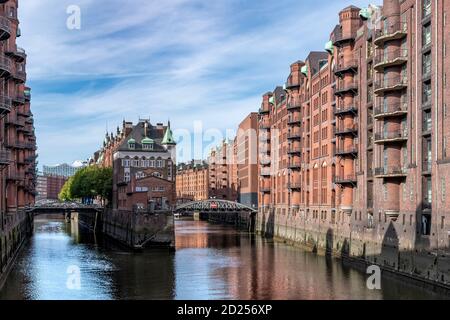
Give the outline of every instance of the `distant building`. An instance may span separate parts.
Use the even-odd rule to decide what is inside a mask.
[[[47,199],[47,177],[41,173],[37,175],[36,190],[36,201],[43,200]]]
[[[60,192],[65,183],[68,179],[68,177],[51,175],[45,175],[41,173],[37,175],[37,182],[36,191],[37,193],[36,200],[57,200]]]
[[[234,140],[230,140],[226,141],[223,141],[221,145],[211,150],[208,158],[209,172],[209,197],[219,199],[234,201],[238,201],[238,189],[236,155],[236,144]]]
[[[135,125],[125,121],[122,130],[118,130],[118,137],[111,136],[105,144],[103,149],[98,152],[99,156],[96,160],[96,164],[107,165],[112,161],[113,171],[113,209],[121,211],[131,211],[136,209],[145,210],[167,210],[175,204],[175,182],[176,144],[173,138],[170,123],[165,127],[161,124],[151,125],[148,119],[141,120]]]
[[[209,174],[208,165],[205,161],[199,160],[193,160],[189,163],[182,163],[177,166],[176,183],[176,191],[177,201],[179,202],[204,200],[209,198]]]
[[[236,139],[236,155],[237,167],[238,189],[238,201],[243,204],[248,206],[257,208],[258,204],[258,113],[255,112],[251,113],[240,123]]]
[[[72,165],[66,164],[66,163],[53,166],[48,166],[44,165],[43,168],[43,174],[46,175],[57,176],[70,177],[74,175],[78,170],[87,165],[87,163],[80,161],[75,161]]]

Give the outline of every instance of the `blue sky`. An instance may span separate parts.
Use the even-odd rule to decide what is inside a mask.
[[[170,118],[173,128],[193,131],[194,121],[202,121],[203,128],[221,130],[234,129],[249,112],[258,110],[262,94],[285,82],[291,63],[305,58],[310,50],[322,50],[337,20],[339,10],[350,4],[365,7],[370,2],[357,0],[324,1],[300,0],[156,0],[68,0],[20,0],[19,12],[22,34],[17,43],[28,51],[28,85],[32,86],[32,109],[34,113],[40,165],[67,162],[87,158],[101,146],[106,128],[113,131],[125,119],[135,121],[140,117],[151,118],[152,123],[165,122]],[[81,30],[69,30],[66,26],[68,5],[78,5],[81,9]]]

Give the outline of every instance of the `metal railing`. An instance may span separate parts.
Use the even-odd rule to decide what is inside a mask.
[[[383,39],[386,39],[392,37],[397,34],[401,35],[406,34],[408,30],[408,26],[406,22],[402,22],[386,23],[385,21],[383,28],[377,30],[376,35],[375,42],[378,43]]]
[[[392,114],[399,113],[403,113],[407,112],[408,106],[409,105],[405,102],[401,102],[403,103],[393,103],[395,104],[390,103],[386,105],[384,105],[380,107],[375,107],[374,111],[374,115],[377,116],[387,115]]]
[[[376,90],[398,87],[403,87],[407,85],[408,83],[408,78],[405,76],[398,75],[400,76],[396,76],[380,79],[382,80],[375,81],[374,88]]]
[[[387,176],[391,175],[395,176],[402,175],[406,175],[407,173],[406,169],[402,167],[394,166],[385,166],[387,167],[383,167],[375,168],[375,176]]]
[[[375,141],[390,140],[403,139],[407,139],[408,137],[408,132],[405,130],[396,130],[394,131],[378,133],[375,134]]]
[[[388,63],[393,61],[397,59],[401,59],[403,60],[408,58],[408,50],[406,49],[396,49],[394,50],[390,50],[376,55],[374,59],[374,63],[375,65]]]

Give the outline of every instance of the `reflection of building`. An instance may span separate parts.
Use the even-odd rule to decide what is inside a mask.
[[[66,164],[66,163],[58,165],[52,166],[48,166],[44,165],[43,168],[43,174],[45,175],[58,176],[68,177],[72,176],[80,169],[84,166],[86,165],[86,164],[80,161],[75,161],[72,165]]]
[[[239,196],[239,202],[247,206],[256,207],[258,206],[258,138],[258,113],[251,113],[240,123],[236,139],[235,156],[236,160]]]
[[[450,9],[450,2],[425,0],[415,1],[385,0],[383,8],[371,6],[362,10],[353,6],[343,9],[339,15],[339,23],[332,32],[324,52],[312,52],[305,61],[294,62],[284,90],[280,87],[264,96],[260,111],[259,220],[258,229],[281,238],[307,239],[309,245],[364,259],[407,274],[448,283],[450,275],[444,269],[448,267],[450,206],[446,191],[449,187],[449,145],[450,129],[446,107],[450,98],[445,80],[449,72],[449,61],[444,49],[450,35],[444,13]]]
[[[113,209],[130,210],[134,208],[145,209],[166,209],[175,204],[175,156],[176,144],[173,139],[170,124],[166,127],[160,124],[154,126],[150,124],[149,120],[141,120],[133,126],[127,123],[120,134],[120,138],[111,138],[121,141],[114,147],[113,160]]]
[[[209,172],[209,194],[210,198],[215,198],[236,201],[238,198],[238,194],[237,167],[235,153],[236,155],[236,143],[232,140],[224,141],[221,145],[216,148],[212,149],[208,158]]]
[[[195,201],[207,199],[209,198],[209,173],[208,166],[205,162],[201,161],[196,161],[192,160],[191,163],[182,163],[177,166],[176,187],[176,191],[177,199],[181,201],[184,200],[195,200]]]

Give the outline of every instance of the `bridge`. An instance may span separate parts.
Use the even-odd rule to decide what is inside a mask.
[[[37,201],[35,205],[26,209],[34,215],[49,214],[69,214],[73,212],[102,212],[103,208],[98,205],[88,205],[73,201],[67,201],[63,202],[56,200],[41,200]]]
[[[34,206],[26,208],[26,211],[34,217],[41,215],[56,215],[63,216],[68,221],[75,218],[80,226],[94,232],[101,231],[103,207],[98,205],[88,204],[72,201],[66,201],[64,202],[56,200],[41,200],[36,202]]]
[[[187,216],[197,216],[201,219],[210,220],[208,221],[232,224],[241,227],[253,232],[255,225],[255,221],[257,210],[248,206],[244,205],[240,203],[226,200],[216,199],[207,199],[209,200],[194,201],[182,204],[176,207],[174,211],[175,213]]]

